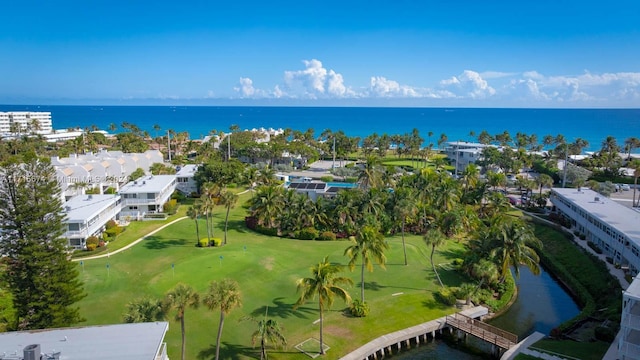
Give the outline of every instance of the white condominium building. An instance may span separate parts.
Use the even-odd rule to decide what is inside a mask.
[[[474,164],[481,159],[483,149],[491,145],[487,145],[479,143],[475,143],[460,141],[453,142],[446,142],[443,151],[452,163],[457,168],[457,173],[461,173],[470,164]]]
[[[123,207],[119,218],[129,218],[133,220],[140,220],[147,214],[158,213],[163,211],[163,206],[170,198],[176,188],[176,175],[157,175],[153,176],[145,176],[130,182],[120,188],[119,193],[123,201]]]
[[[52,132],[52,127],[51,112],[0,112],[0,133],[5,134],[27,134],[31,133],[44,134],[48,134]]]
[[[65,217],[66,231],[63,236],[69,240],[68,246],[75,249],[86,249],[86,240],[91,236],[98,236],[105,230],[105,226],[109,220],[115,220],[122,208],[121,196],[115,195],[80,195],[71,199],[64,204],[65,208]]]
[[[591,241],[616,263],[628,268],[631,274],[635,276],[640,270],[640,221],[640,213],[624,206],[594,191],[588,189],[562,188],[552,188],[550,200],[557,210],[569,219],[573,228],[586,236],[586,240]]]

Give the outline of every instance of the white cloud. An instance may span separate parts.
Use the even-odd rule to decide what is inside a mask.
[[[463,73],[458,76],[454,76],[449,79],[440,81],[440,85],[450,92],[461,98],[482,99],[495,95],[496,91],[493,87],[489,86],[488,82],[482,78],[482,76],[477,72],[470,70],[464,70]]]
[[[234,88],[235,91],[240,93],[242,97],[250,98],[257,94],[256,93],[256,89],[254,88],[252,79],[248,78],[241,77],[239,81],[239,85],[235,87]]]
[[[603,73],[598,74],[587,71],[579,75],[547,75],[535,70],[529,70],[519,73],[496,71],[484,71],[464,70],[458,75],[446,78],[438,82],[434,88],[408,85],[383,76],[371,76],[367,86],[354,90],[348,84],[343,74],[333,69],[327,69],[319,59],[302,60],[304,69],[284,71],[283,83],[274,85],[271,90],[256,89],[251,78],[242,77],[234,90],[243,98],[310,99],[378,98],[397,99],[450,99],[446,104],[459,104],[464,106],[490,100],[492,104],[510,105],[545,106],[636,106],[640,101],[640,72]],[[213,92],[208,92],[207,97],[214,96]]]

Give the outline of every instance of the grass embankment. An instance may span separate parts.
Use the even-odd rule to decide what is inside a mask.
[[[270,237],[248,231],[243,224],[246,211],[242,206],[235,206],[230,215],[229,245],[217,248],[197,248],[194,221],[186,219],[166,228],[126,251],[107,258],[85,261],[81,276],[88,296],[80,302],[81,313],[87,320],[85,325],[121,323],[128,302],[144,296],[159,298],[179,282],[189,284],[201,293],[206,292],[209,282],[229,277],[238,281],[243,295],[243,307],[235,310],[226,318],[221,351],[222,358],[245,359],[259,357],[259,348],[252,348],[251,337],[256,325],[248,321],[239,321],[244,315],[263,317],[268,306],[268,315],[282,324],[289,344],[286,349],[269,350],[272,359],[309,359],[293,347],[309,338],[318,337],[318,318],[317,303],[310,302],[294,311],[293,306],[299,295],[296,291],[296,279],[310,276],[309,268],[328,255],[331,261],[347,265],[348,259],[342,254],[349,243],[345,241],[303,241]],[[432,293],[438,286],[428,261],[428,251],[420,236],[406,236],[409,266],[404,266],[401,240],[398,236],[389,238],[390,247],[386,271],[376,265],[374,273],[365,273],[366,299],[372,310],[367,318],[350,318],[343,313],[345,306],[339,299],[325,316],[325,341],[331,348],[324,359],[336,359],[378,336],[440,317],[456,311],[433,301]],[[186,310],[187,352],[186,359],[211,359],[214,352],[219,313],[202,308]],[[453,258],[460,258],[463,250],[460,243],[450,242],[435,252],[436,264],[449,264]],[[169,316],[171,326],[166,338],[170,358],[180,355],[180,326],[173,318],[173,312]],[[444,283],[457,287],[464,280],[448,266],[442,266],[439,271]],[[348,288],[354,299],[359,297],[359,270],[352,272],[346,271],[344,275],[353,279],[355,286]],[[214,217],[217,237],[221,237],[224,224],[224,209],[218,207]],[[247,200],[250,195],[245,194],[240,197],[241,202]],[[201,236],[205,227],[201,220]]]
[[[574,318],[560,325],[554,333],[560,334],[583,320],[592,317],[602,321],[609,320],[614,324],[618,324],[621,310],[621,289],[618,282],[611,276],[603,262],[575,245],[564,232],[546,225],[535,224],[534,228],[537,237],[542,240],[544,248],[541,254],[541,263],[572,291],[576,300],[582,308],[581,313]],[[558,340],[544,339],[534,345],[535,347],[583,359],[601,359],[611,343],[602,341],[588,342],[596,339],[593,332],[582,336],[581,342],[570,340]]]

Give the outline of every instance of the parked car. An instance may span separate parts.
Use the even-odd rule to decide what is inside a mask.
[[[627,184],[620,184],[620,189],[624,191],[630,191],[630,186]]]

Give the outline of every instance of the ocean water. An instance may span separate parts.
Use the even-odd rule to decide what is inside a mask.
[[[400,134],[409,133],[415,128],[425,140],[425,144],[436,143],[441,134],[446,134],[449,140],[475,141],[470,132],[478,134],[485,129],[492,135],[506,130],[514,137],[517,132],[538,135],[539,141],[547,134],[554,135],[563,134],[570,142],[579,137],[589,142],[588,150],[598,150],[606,136],[614,136],[620,145],[630,136],[640,137],[640,109],[498,109],[476,108],[384,108],[362,107],[226,107],[204,106],[78,106],[0,105],[0,111],[51,111],[54,128],[59,129],[96,126],[106,131],[112,122],[118,126],[124,122],[133,123],[153,136],[157,135],[153,128],[156,124],[162,127],[159,134],[169,129],[181,132],[186,130],[192,139],[198,139],[207,135],[211,130],[228,131],[231,125],[237,125],[242,129],[265,128],[289,128],[302,131],[313,128],[317,137],[324,129],[341,130],[349,136],[363,137],[373,134]],[[433,133],[432,137],[427,136],[429,132]]]

